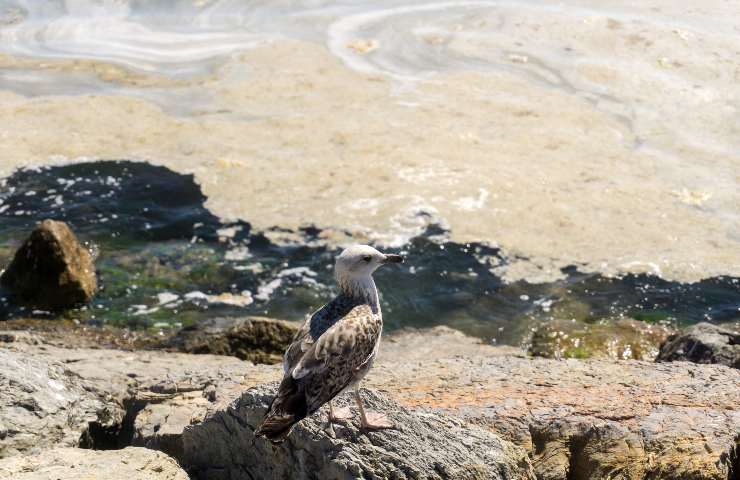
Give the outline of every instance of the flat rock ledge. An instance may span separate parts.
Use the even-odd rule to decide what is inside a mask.
[[[0,347],[0,458],[21,453],[32,453],[56,446],[77,446],[93,422],[105,428],[120,424],[124,416],[124,409],[103,392],[97,394],[90,391],[85,380],[67,369],[60,363],[51,363],[37,356],[20,354]]]
[[[188,480],[188,476],[173,459],[163,453],[142,448],[129,447],[121,450],[98,451],[72,448],[56,448],[32,455],[12,457],[0,460],[0,479],[17,480],[71,480],[94,479],[119,480]]]

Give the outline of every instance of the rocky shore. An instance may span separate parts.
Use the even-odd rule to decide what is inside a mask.
[[[360,431],[356,419],[336,426],[334,436],[326,431],[326,411],[303,422],[284,445],[274,446],[254,437],[253,429],[266,408],[271,393],[282,372],[279,365],[256,364],[229,356],[105,348],[63,347],[58,335],[49,341],[45,332],[5,331],[0,334],[0,478],[45,478],[52,467],[60,471],[79,464],[90,470],[97,463],[113,478],[123,477],[131,462],[111,459],[126,456],[147,464],[146,455],[168,467],[140,471],[133,478],[227,478],[391,478],[686,479],[737,479],[740,436],[740,371],[729,366],[678,362],[657,363],[631,360],[528,358],[520,349],[490,346],[442,326],[431,330],[398,332],[386,338],[376,367],[366,380],[367,396],[374,408],[384,411],[400,426],[397,430],[369,433]],[[173,458],[183,471],[176,470],[161,454]],[[120,462],[120,472],[110,464]]]

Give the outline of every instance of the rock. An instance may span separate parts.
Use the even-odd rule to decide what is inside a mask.
[[[656,361],[660,362],[677,361],[683,360],[697,363],[726,365],[733,368],[740,369],[740,334],[720,326],[707,323],[699,323],[679,333],[670,336],[660,347],[660,351]]]
[[[409,411],[377,391],[364,389],[363,394],[367,407],[387,414],[399,429],[363,433],[356,420],[335,425],[336,438],[325,433],[326,414],[312,416],[299,424],[285,443],[278,445],[254,437],[253,432],[263,417],[277,388],[277,384],[254,387],[243,394],[228,408],[215,412],[199,424],[190,426],[183,433],[183,453],[179,460],[195,478],[217,478],[234,480],[259,478],[324,479],[365,478],[484,479],[533,479],[534,475],[525,450],[501,439],[493,432],[469,425],[456,419],[419,410]],[[337,400],[337,405],[355,405],[349,394]]]
[[[431,412],[456,432],[463,432],[463,421],[489,431],[529,451],[537,478],[713,479],[724,480],[737,477],[740,422],[740,371],[721,365],[701,365],[683,362],[665,363],[613,359],[559,360],[527,357],[521,350],[509,347],[492,347],[444,327],[423,331],[407,331],[385,336],[376,365],[363,384],[369,388],[383,391],[383,395],[368,394],[379,408],[391,409],[391,399],[416,421],[423,422]],[[248,448],[263,449],[260,439],[250,448],[251,428],[265,407],[269,391],[261,385],[279,380],[282,372],[278,365],[253,365],[230,357],[154,352],[128,352],[100,349],[64,349],[46,344],[8,343],[21,354],[50,363],[63,363],[69,374],[95,392],[108,392],[127,412],[120,429],[91,429],[91,445],[139,445],[162,450],[192,467],[194,474],[230,479],[232,464],[255,465]],[[378,439],[394,442],[393,432],[376,432],[366,436],[356,433],[356,421],[336,430],[341,438],[356,439],[357,445],[342,447],[319,431],[326,414],[321,411],[300,425],[294,432],[299,445],[311,448],[306,438],[328,447],[323,464],[330,468],[353,457],[357,448],[366,455],[362,464],[374,468],[373,451],[387,459],[402,454],[412,456],[414,469],[426,462],[422,453],[394,449],[397,445],[377,445]],[[293,449],[287,458],[289,444],[260,450],[269,464],[290,458],[293,465],[314,461],[310,450]],[[197,456],[198,447],[210,452],[209,460]],[[220,436],[228,436],[239,449],[223,442]],[[224,469],[220,472],[206,465],[207,460]],[[485,453],[475,450],[473,457],[483,458]],[[0,424],[6,412],[0,409]]]
[[[100,451],[71,448],[57,448],[28,456],[18,456],[0,460],[0,479],[27,480],[67,480],[90,479],[125,480],[188,480],[188,476],[177,464],[174,460],[163,453],[141,448],[130,447],[120,450],[112,450]]]
[[[549,358],[583,358],[606,357],[622,359],[654,360],[658,353],[659,345],[674,331],[669,326],[652,324],[632,319],[623,319],[604,324],[597,323],[593,324],[560,320],[555,320],[539,326],[533,333],[528,350],[531,355]]]
[[[105,427],[121,424],[124,412],[120,405],[107,401],[106,396],[87,391],[84,381],[64,368],[61,364],[48,362],[39,356],[26,355],[0,348],[0,458],[27,452],[35,452],[55,446],[76,446],[93,422]]]
[[[265,363],[269,364],[281,362],[284,351],[290,343],[298,327],[295,323],[261,317],[246,317],[244,318],[214,318],[182,329],[173,337],[165,343],[165,347],[183,352],[201,354],[205,353],[232,356],[257,363]]]
[[[601,359],[574,360],[529,359],[522,355],[501,354],[497,349],[445,329],[435,329],[429,332],[410,332],[388,337],[382,346],[376,369],[367,377],[368,384],[380,386],[407,408],[430,408],[443,413],[451,413],[488,428],[530,451],[537,476],[542,479],[567,478],[590,479],[614,478],[663,479],[727,479],[738,470],[733,464],[740,428],[740,372],[725,366]],[[435,353],[422,364],[411,346],[424,342],[426,351]]]
[[[130,443],[135,412],[147,404],[192,391],[200,391],[213,384],[235,383],[250,365],[232,357],[198,356],[177,353],[76,348],[72,349],[59,348],[43,342],[27,342],[21,338],[4,348],[0,345],[0,458],[21,453],[34,452],[54,446],[122,447]]]
[[[92,256],[78,241],[75,235],[65,223],[46,219],[38,225],[16,253],[12,261],[0,278],[0,283],[14,293],[23,302],[39,308],[62,309],[89,302],[96,291],[97,284]]]
[[[23,318],[2,321],[0,325],[0,343],[25,342],[53,345],[68,348],[80,347],[87,348],[135,349],[156,348],[162,343],[162,335],[158,332],[147,330],[133,330],[106,325],[98,326],[77,323],[71,320],[61,319],[50,321],[45,319]]]

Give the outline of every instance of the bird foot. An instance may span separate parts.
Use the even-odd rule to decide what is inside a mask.
[[[350,420],[353,416],[351,412],[349,407],[341,407],[337,408],[333,408],[331,416],[331,420],[338,421],[343,421]]]
[[[395,428],[394,423],[384,414],[378,412],[370,411],[365,410],[365,418],[362,419],[362,428],[366,430],[370,430],[391,429]]]

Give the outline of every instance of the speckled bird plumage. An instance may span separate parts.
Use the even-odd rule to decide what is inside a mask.
[[[383,326],[382,314],[375,285],[371,275],[376,267],[388,262],[387,258],[399,258],[390,261],[398,262],[401,257],[385,255],[370,247],[358,246],[344,251],[337,261],[337,279],[340,286],[340,294],[310,316],[296,334],[284,357],[284,377],[264,421],[256,433],[278,442],[288,435],[294,424],[317,410],[343,391],[356,385],[369,371],[377,353]],[[379,262],[377,266],[364,266],[365,261],[370,254]]]

